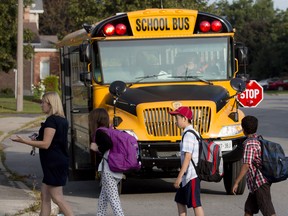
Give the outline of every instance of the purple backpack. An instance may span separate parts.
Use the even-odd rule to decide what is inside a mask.
[[[109,152],[108,159],[108,164],[111,171],[116,172],[122,172],[135,171],[140,170],[141,166],[141,164],[138,159],[138,143],[135,137],[124,131],[119,130],[110,128],[101,127],[96,130],[100,130],[105,131],[106,134],[111,138],[113,145]]]

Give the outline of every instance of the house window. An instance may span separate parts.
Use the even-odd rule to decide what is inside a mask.
[[[43,58],[42,60],[41,58],[40,67],[40,79],[42,80],[46,78],[46,77],[50,75],[50,59],[48,58]]]

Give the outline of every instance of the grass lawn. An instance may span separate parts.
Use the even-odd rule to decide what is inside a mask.
[[[42,113],[42,111],[40,106],[40,102],[35,101],[33,97],[25,96],[24,95],[23,102],[23,111],[21,112],[17,112],[17,102],[16,98],[12,97],[3,96],[2,98],[0,95],[0,113]]]

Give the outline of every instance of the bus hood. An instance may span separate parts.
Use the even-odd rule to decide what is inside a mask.
[[[210,85],[172,85],[168,86],[153,86],[134,88],[127,88],[125,92],[120,96],[118,100],[117,107],[130,113],[136,115],[136,105],[143,103],[149,103],[165,101],[191,101],[195,100],[200,101],[211,101],[215,102],[216,106],[217,112],[226,104],[226,100],[229,96],[228,91],[224,88],[220,86]],[[107,99],[107,104],[114,106],[113,105],[113,98],[111,94]]]

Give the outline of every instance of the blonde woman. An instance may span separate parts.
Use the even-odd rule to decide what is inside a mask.
[[[51,201],[58,205],[62,213],[66,216],[73,216],[73,212],[68,204],[64,199],[63,192],[63,187],[66,183],[68,174],[69,159],[68,154],[68,144],[67,140],[68,126],[68,122],[65,117],[60,97],[57,92],[48,92],[43,95],[41,106],[42,110],[47,116],[45,122],[41,124],[38,137],[35,139],[26,139],[19,136],[12,137],[11,140],[28,145],[39,148],[40,160],[44,176],[42,181],[41,192],[41,209],[40,216],[50,216],[51,210]]]

